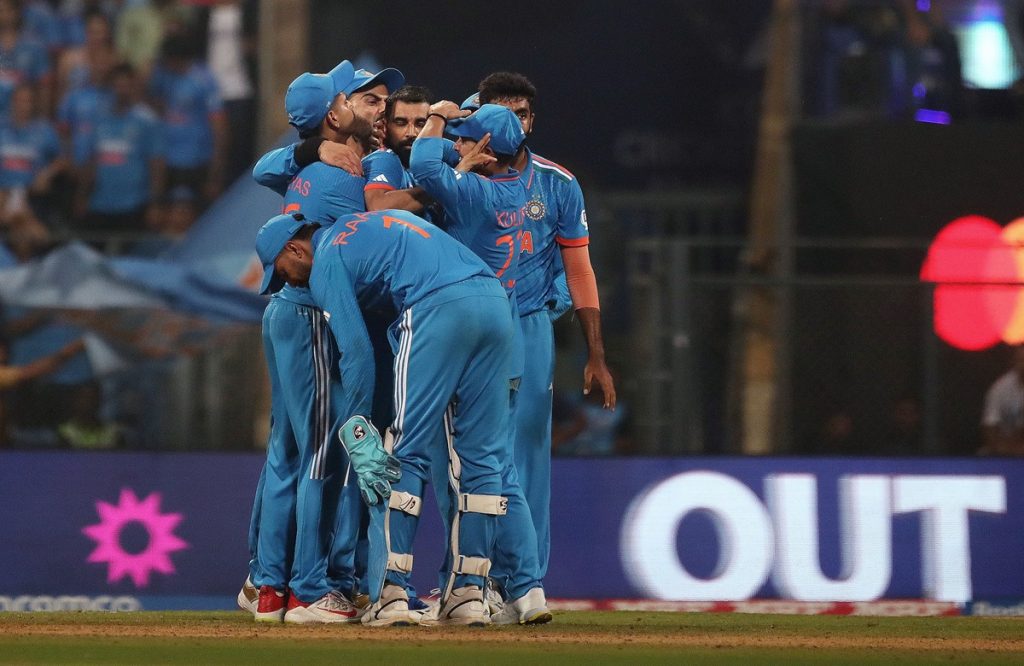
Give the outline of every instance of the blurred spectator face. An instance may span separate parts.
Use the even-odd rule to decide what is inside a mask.
[[[21,85],[15,89],[12,97],[11,106],[11,115],[12,119],[15,123],[20,125],[30,122],[34,116],[35,95],[33,88],[27,85]]]
[[[410,156],[413,142],[420,132],[425,124],[430,106],[428,103],[411,103],[399,101],[395,103],[392,115],[387,119],[386,128],[386,145],[401,157],[402,161],[407,164]]]
[[[130,73],[121,71],[115,74],[111,81],[111,88],[114,95],[116,105],[120,107],[130,106],[135,101],[136,84],[134,76]]]
[[[0,29],[5,30],[19,27],[21,18],[20,8],[14,0],[0,0]]]
[[[87,47],[96,48],[109,46],[112,42],[112,30],[109,22],[107,18],[101,14],[92,14],[88,20],[85,27],[85,38]]]
[[[524,133],[529,134],[532,132],[534,117],[530,103],[526,98],[519,97],[517,98],[506,98],[493,100],[493,103],[503,106],[511,110],[516,115],[520,122]]]

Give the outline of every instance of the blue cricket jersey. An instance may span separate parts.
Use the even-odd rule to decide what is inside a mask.
[[[37,120],[20,127],[10,124],[0,126],[0,188],[28,187],[39,171],[60,155],[60,146],[58,137],[52,126],[47,121]]]
[[[334,223],[341,215],[365,211],[365,204],[363,194],[364,179],[350,174],[342,169],[316,162],[303,168],[291,181],[284,196],[284,213],[293,213],[300,212],[310,221],[326,226]]]
[[[528,197],[525,210],[526,219],[522,237],[522,254],[520,260],[517,294],[520,315],[524,316],[542,309],[557,309],[564,300],[564,289],[558,283],[564,272],[558,246],[578,247],[589,244],[589,233],[582,191],[575,177],[565,168],[528,151],[528,162],[521,175]]]
[[[439,289],[479,276],[494,278],[493,274],[475,254],[434,225],[406,211],[386,210],[361,213],[340,217],[332,228],[318,230],[313,236],[314,262],[309,284],[315,301],[325,312],[339,347],[343,352],[341,363],[342,379],[354,394],[353,413],[369,414],[374,378],[374,358],[371,344],[361,311],[393,307],[399,314]]]
[[[253,169],[253,178],[259,184],[284,196],[293,177],[300,171],[300,167],[295,161],[294,156],[296,143],[269,151],[258,160]],[[444,161],[453,166],[459,162],[459,156],[454,147],[454,143],[449,140],[445,140],[444,153]],[[364,176],[366,175],[367,160],[379,151],[375,151],[368,156],[363,158]]]
[[[76,88],[67,93],[61,101],[57,111],[57,121],[70,138],[72,154],[77,156],[83,148],[81,144],[94,128],[97,121],[105,116],[111,109],[113,102],[113,96],[107,89],[89,84]]]
[[[166,159],[169,166],[177,168],[195,168],[205,165],[212,158],[214,146],[211,117],[223,112],[223,107],[216,81],[205,66],[194,64],[185,74],[176,74],[160,67],[155,70],[150,82],[150,93],[153,97],[164,100],[166,105],[164,114],[165,134],[167,144]]]
[[[49,55],[44,45],[30,38],[21,37],[10,50],[0,49],[0,122],[8,117],[10,98],[15,88],[22,83],[37,83],[50,76],[51,72],[51,65]]]
[[[377,189],[387,191],[412,188],[416,185],[411,174],[403,165],[399,156],[390,149],[382,148],[371,153],[363,158],[362,162],[366,183],[364,189],[368,191]]]
[[[135,210],[150,202],[150,161],[164,155],[164,139],[160,122],[152,110],[140,103],[122,113],[111,112],[97,122],[95,128],[83,139],[80,152],[76,152],[76,160],[80,163],[94,162],[96,171],[94,185],[89,204],[89,210],[104,213],[120,213]]]
[[[510,296],[514,293],[518,277],[521,235],[525,217],[526,189],[517,171],[489,178],[475,173],[459,173],[443,162],[444,139],[422,136],[414,142],[410,164],[410,170],[415,180],[427,193],[441,204],[445,213],[445,230],[477,254],[495,273]]]
[[[54,50],[63,46],[63,28],[60,18],[48,2],[38,1],[26,3],[23,12],[23,25],[25,33],[31,36],[37,41],[44,45],[47,49]]]

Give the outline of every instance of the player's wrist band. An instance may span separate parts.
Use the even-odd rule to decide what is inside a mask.
[[[446,125],[448,121],[448,118],[442,114],[435,112],[431,112],[433,113],[428,113],[428,118],[432,116],[435,116],[441,118]]]

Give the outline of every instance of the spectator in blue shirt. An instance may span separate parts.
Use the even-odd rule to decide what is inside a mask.
[[[154,102],[163,108],[166,146],[167,184],[169,189],[184,187],[193,191],[195,198],[205,204],[210,203],[222,191],[227,131],[221,98],[215,80],[207,67],[196,60],[194,40],[184,35],[171,35],[164,41],[161,63],[152,74],[149,93]]]
[[[107,82],[110,75],[110,67],[101,68],[95,67],[90,70],[89,79],[86,83],[67,92],[60,101],[56,115],[58,131],[66,147],[66,152],[71,155],[76,155],[81,149],[81,143],[92,131],[97,120],[109,113],[112,102],[112,95]]]
[[[56,2],[52,0],[32,0],[24,6],[23,16],[25,33],[42,44],[52,53],[59,50],[63,45],[63,27],[55,7]]]
[[[17,86],[27,83],[36,88],[40,108],[48,111],[51,107],[50,87],[51,79],[51,66],[49,56],[45,46],[26,35],[22,29],[22,3],[18,0],[0,0],[0,121],[8,118],[11,94]]]
[[[155,231],[161,226],[157,203],[161,200],[164,189],[164,145],[160,122],[152,110],[137,101],[137,78],[133,67],[122,63],[112,70],[110,80],[114,103],[108,115],[97,121],[93,130],[82,143],[81,149],[75,156],[81,170],[80,184],[75,209],[83,229],[95,230],[142,231],[146,226]]]
[[[84,16],[85,34],[85,41],[82,46],[64,51],[56,63],[56,81],[57,99],[62,98],[68,92],[86,84],[90,81],[92,73],[97,70],[100,75],[104,74],[119,60],[113,44],[113,28],[109,18],[101,12],[94,11]]]
[[[16,218],[25,218],[38,221],[38,206],[45,204],[45,199],[50,195],[52,182],[55,176],[66,169],[67,161],[62,157],[58,138],[54,129],[48,121],[38,119],[35,109],[35,94],[32,86],[26,84],[16,87],[12,95],[11,121],[0,126],[0,224],[12,224]]]

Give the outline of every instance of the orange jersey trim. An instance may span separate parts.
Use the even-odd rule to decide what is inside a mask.
[[[556,243],[561,246],[566,247],[581,247],[589,245],[589,237],[585,237],[573,239],[570,239],[556,236]]]
[[[388,184],[382,183],[367,183],[364,187],[364,191],[375,190],[394,191],[396,188]]]

